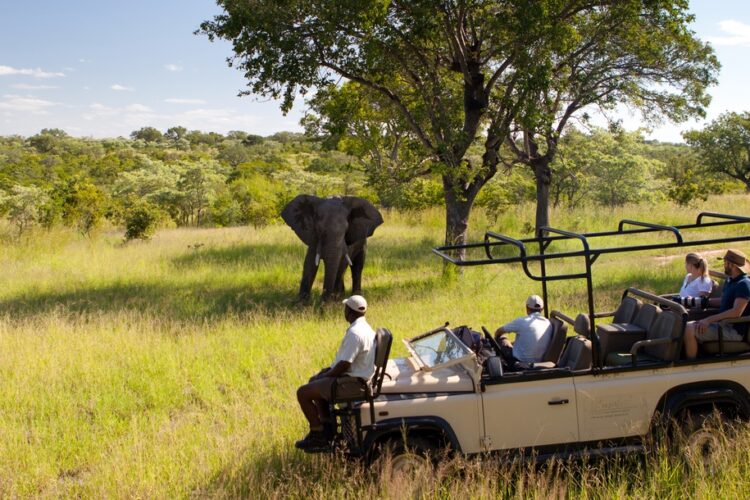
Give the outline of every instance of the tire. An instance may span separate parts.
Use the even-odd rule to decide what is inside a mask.
[[[438,447],[430,440],[422,436],[406,437],[406,442],[401,438],[393,438],[385,443],[378,459],[380,471],[392,477],[399,476],[406,476],[411,477],[431,472],[437,455]]]
[[[709,474],[720,470],[723,453],[727,448],[728,440],[731,436],[731,426],[724,415],[718,412],[693,414],[687,413],[681,421],[677,443],[679,447],[678,451],[682,457],[687,467],[701,469]]]

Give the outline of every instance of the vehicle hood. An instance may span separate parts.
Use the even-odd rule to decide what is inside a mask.
[[[386,366],[386,375],[382,384],[381,393],[410,393],[433,392],[474,392],[474,384],[468,372],[459,364],[431,371],[420,370],[410,358],[397,358],[389,360]]]

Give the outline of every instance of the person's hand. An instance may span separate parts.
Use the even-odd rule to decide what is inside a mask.
[[[696,323],[696,332],[701,334],[705,332],[707,330],[710,323],[705,320],[701,320]]]

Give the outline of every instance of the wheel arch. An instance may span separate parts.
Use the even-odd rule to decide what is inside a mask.
[[[389,419],[380,421],[366,434],[363,445],[367,458],[372,459],[376,453],[378,446],[392,439],[400,439],[404,437],[423,437],[435,441],[438,446],[444,448],[449,447],[454,451],[461,452],[461,447],[457,437],[451,426],[445,419],[435,416],[423,416],[421,417],[406,417]]]
[[[732,418],[750,419],[750,394],[745,387],[737,382],[729,380],[711,380],[678,385],[668,390],[661,398],[656,408],[657,414],[652,425],[669,425],[687,410],[702,413],[710,412],[715,409]]]

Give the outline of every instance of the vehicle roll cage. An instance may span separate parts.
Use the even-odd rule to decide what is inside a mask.
[[[549,317],[547,289],[547,282],[561,280],[586,279],[589,318],[591,322],[592,342],[596,343],[595,315],[592,280],[592,267],[600,255],[659,249],[689,247],[730,242],[750,241],[750,233],[739,236],[692,240],[686,240],[681,231],[721,226],[750,224],[750,217],[710,212],[700,212],[694,224],[677,225],[673,226],[626,219],[621,220],[616,231],[580,233],[545,226],[538,229],[535,238],[517,239],[491,231],[486,232],[482,242],[443,246],[434,248],[433,252],[448,262],[458,266],[475,266],[495,264],[520,263],[525,274],[531,279],[542,283],[545,316]],[[597,238],[656,232],[671,232],[675,240],[670,242],[596,248],[592,248],[589,241]],[[585,265],[585,272],[547,275],[546,262],[557,259],[583,257]],[[552,242],[573,239],[580,241],[582,249],[578,250],[544,253]],[[513,256],[493,256],[493,247],[511,246],[518,250],[518,254]],[[486,258],[464,259],[465,250],[483,248]],[[540,274],[535,274],[529,267],[530,262],[539,262]],[[527,248],[528,244],[538,246],[538,253],[531,253]],[[705,221],[707,218],[720,220]]]

